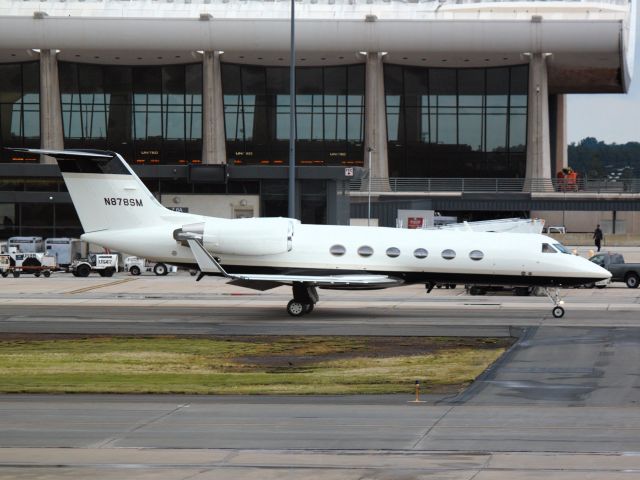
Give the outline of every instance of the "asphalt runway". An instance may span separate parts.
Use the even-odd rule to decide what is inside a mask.
[[[328,292],[311,316],[294,319],[283,313],[288,291],[244,295],[224,288],[208,296],[184,278],[150,279],[136,281],[93,279],[83,285],[75,280],[46,284],[12,279],[0,293],[0,332],[60,333],[241,334],[458,335],[519,336],[517,344],[465,392],[449,397],[426,396],[427,403],[410,403],[412,396],[304,397],[115,396],[111,395],[0,395],[0,478],[55,479],[59,478],[230,479],[362,479],[549,479],[640,479],[640,328],[639,291],[620,288],[567,291],[567,316],[559,320],[551,317],[547,299],[531,297],[467,297],[460,289],[440,291],[429,297],[416,287],[384,292]]]

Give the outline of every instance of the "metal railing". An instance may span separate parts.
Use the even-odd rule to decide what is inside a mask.
[[[413,192],[417,193],[438,192],[498,193],[532,192],[549,193],[557,192],[562,193],[640,193],[640,178],[617,180],[580,178],[576,179],[550,179],[536,178],[532,179],[514,178],[411,178],[392,177],[388,178],[371,178],[371,192]],[[350,192],[367,192],[369,188],[369,180],[366,178],[359,180],[350,181]]]

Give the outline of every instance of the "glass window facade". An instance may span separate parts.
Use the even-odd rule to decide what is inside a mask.
[[[66,148],[94,148],[114,150],[122,154],[130,163],[151,164],[172,164],[201,163],[202,137],[202,64],[142,67],[110,66],[59,62],[59,69],[62,115]]]
[[[363,65],[297,68],[296,79],[296,160],[298,165],[363,165],[364,107],[365,70]],[[238,164],[287,164],[289,156],[290,105],[289,92],[289,67],[268,67],[228,64],[222,63],[222,78],[228,162]]]
[[[0,144],[4,147],[17,147],[40,148],[40,109],[39,62],[34,62],[24,63],[0,64]],[[2,149],[0,153],[0,161],[5,162],[27,161],[38,162],[39,156],[19,154]]]
[[[389,158],[389,177],[524,177],[526,158],[528,65],[510,67],[454,69],[412,67],[388,64],[384,66]]]

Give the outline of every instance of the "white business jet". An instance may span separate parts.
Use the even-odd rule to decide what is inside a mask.
[[[236,285],[265,291],[283,285],[292,285],[293,299],[287,304],[287,312],[294,317],[311,312],[319,298],[316,288],[335,289],[380,289],[406,284],[423,283],[430,290],[437,283],[453,283],[544,287],[554,305],[552,313],[557,319],[565,314],[557,287],[586,284],[611,278],[608,271],[583,258],[571,254],[553,238],[537,234],[436,230],[416,230],[389,228],[301,224],[298,220],[285,218],[224,219],[172,211],[162,206],[119,154],[110,151],[13,149],[19,151],[49,155],[56,158],[85,233],[80,237],[85,241],[159,262],[198,268],[202,274],[226,277]]]

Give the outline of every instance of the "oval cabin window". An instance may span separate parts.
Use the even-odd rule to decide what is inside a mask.
[[[359,247],[357,252],[360,256],[364,257],[368,257],[372,255],[374,252],[372,247],[368,246],[363,246]]]
[[[342,245],[337,244],[339,245],[333,245],[330,249],[330,253],[335,256],[341,256],[345,254],[346,252],[346,248]]]
[[[394,247],[391,247],[386,250],[386,255],[392,258],[395,258],[399,256],[401,252],[400,251],[398,248]]]
[[[469,253],[469,255],[470,259],[476,261],[482,260],[484,256],[483,252],[478,250],[474,250]]]
[[[422,248],[419,248],[414,251],[414,255],[416,258],[423,259],[427,257],[428,256],[428,252],[426,249]]]
[[[450,249],[446,249],[441,253],[443,259],[449,260],[454,259],[456,255],[456,253],[454,250]]]

